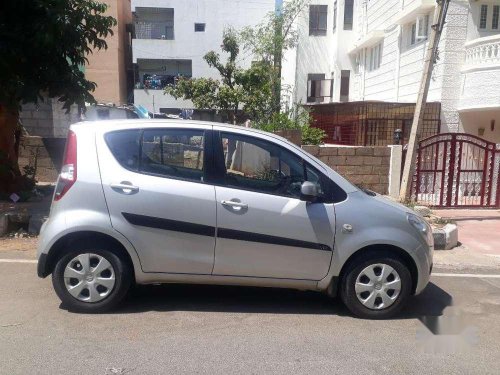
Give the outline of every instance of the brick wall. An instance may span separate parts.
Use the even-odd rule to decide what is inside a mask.
[[[391,149],[386,146],[338,146],[324,145],[322,146],[302,146],[303,149],[318,158],[347,179],[354,184],[367,188],[381,194],[388,194],[390,161]]]

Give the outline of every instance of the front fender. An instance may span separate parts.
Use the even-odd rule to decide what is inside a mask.
[[[430,266],[428,256],[424,250],[425,242],[409,224],[407,220],[407,212],[397,206],[385,203],[379,199],[375,199],[360,192],[350,193],[347,200],[335,205],[336,227],[335,245],[329,275],[318,283],[318,289],[327,289],[333,277],[339,276],[342,269],[350,257],[361,249],[375,245],[380,246],[386,245],[398,248],[408,254],[416,265],[417,273],[417,293],[421,288],[424,277],[429,271]],[[344,224],[348,224],[352,227],[352,231],[344,229]]]

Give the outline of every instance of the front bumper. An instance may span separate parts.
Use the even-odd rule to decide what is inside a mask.
[[[434,250],[433,246],[423,245],[417,249],[416,253],[417,257],[416,262],[418,273],[418,281],[416,287],[415,293],[416,295],[422,292],[430,281],[430,275],[432,271],[433,263],[433,254]]]

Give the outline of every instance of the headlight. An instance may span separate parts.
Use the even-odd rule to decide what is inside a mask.
[[[408,213],[407,215],[407,219],[408,221],[411,225],[413,227],[419,232],[429,245],[433,245],[433,238],[432,231],[430,226],[424,219],[417,215]]]

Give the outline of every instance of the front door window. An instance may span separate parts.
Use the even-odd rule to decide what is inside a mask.
[[[318,172],[314,172],[311,167],[305,169],[305,164],[301,158],[290,152],[272,143],[255,138],[229,133],[222,133],[222,137],[225,165],[224,185],[228,187],[288,197],[299,198],[302,183],[307,180],[317,183],[319,192],[323,191]]]

